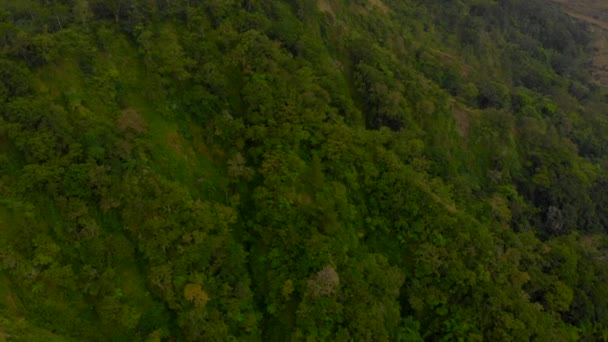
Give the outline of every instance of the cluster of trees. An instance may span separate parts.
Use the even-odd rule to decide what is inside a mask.
[[[608,336],[608,130],[604,88],[590,82],[586,66],[590,36],[586,29],[543,0],[381,1],[260,1],[212,0],[199,3],[179,0],[2,0],[0,10],[0,338],[35,340],[130,340],[398,340],[606,340]]]

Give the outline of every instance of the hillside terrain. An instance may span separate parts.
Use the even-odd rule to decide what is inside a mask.
[[[604,86],[608,86],[608,3],[600,0],[584,0],[580,1],[570,0],[554,0],[558,3],[563,6],[564,10],[571,16],[588,24],[591,28],[593,35],[593,51],[592,69],[593,77]]]
[[[608,341],[608,73],[605,5],[599,1],[502,0],[408,1],[376,0],[206,0],[0,0],[0,341],[434,341]]]

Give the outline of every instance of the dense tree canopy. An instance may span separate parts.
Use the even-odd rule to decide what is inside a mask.
[[[463,0],[453,1],[327,0],[242,1],[228,0],[0,0],[0,340],[67,341],[78,340],[173,341],[282,340],[391,341],[538,341],[608,340],[608,108],[606,88],[590,80],[591,31],[546,0]]]

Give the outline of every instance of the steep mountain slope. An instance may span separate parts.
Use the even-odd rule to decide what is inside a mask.
[[[381,0],[259,1],[211,0],[202,2],[157,0],[0,0],[0,340],[188,340],[192,341],[259,340],[405,341],[436,340],[542,341],[605,340],[608,333],[608,127],[606,89],[594,82],[588,68],[594,38],[588,27],[545,0],[397,1]]]
[[[608,5],[605,1],[593,0],[574,1],[572,0],[555,0],[562,5],[567,13],[577,19],[589,24],[592,28],[594,39],[593,50],[594,48],[593,69],[593,74],[594,78],[605,86],[608,86]]]

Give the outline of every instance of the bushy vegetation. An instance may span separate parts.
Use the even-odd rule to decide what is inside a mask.
[[[229,340],[438,341],[608,340],[608,121],[605,88],[589,80],[590,34],[587,29],[544,0],[383,1],[379,0],[262,1],[256,0],[0,0],[0,340],[225,341]]]

